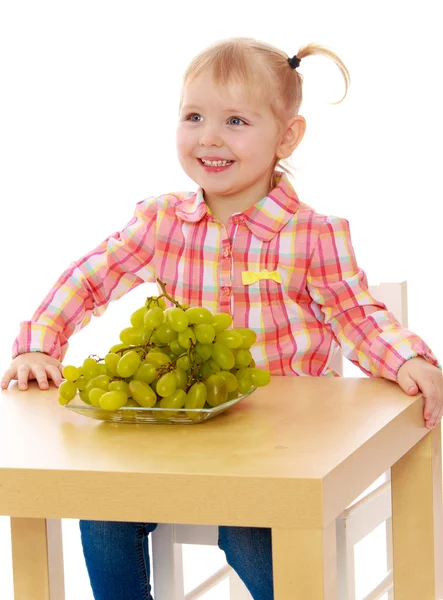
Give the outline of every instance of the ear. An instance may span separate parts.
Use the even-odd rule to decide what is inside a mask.
[[[306,122],[303,116],[297,115],[289,120],[284,127],[281,137],[279,145],[276,152],[278,159],[284,159],[290,157],[303,138],[306,128]]]

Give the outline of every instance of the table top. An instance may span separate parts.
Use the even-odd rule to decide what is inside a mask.
[[[352,378],[273,377],[270,385],[260,389],[220,416],[200,424],[186,425],[103,423],[74,413],[58,405],[56,388],[43,392],[33,383],[28,392],[20,392],[15,384],[0,394],[0,514],[36,516],[47,510],[46,516],[75,516],[87,518],[109,518],[118,505],[122,519],[126,518],[124,504],[139,496],[149,497],[151,520],[172,520],[171,510],[178,522],[212,522],[218,509],[219,522],[250,524],[280,522],[282,512],[292,512],[293,503],[302,503],[311,523],[328,522],[427,433],[422,418],[422,396],[409,397],[394,383],[382,379]],[[144,509],[131,507],[131,520],[138,520]],[[301,526],[304,519],[290,516],[291,526]],[[174,509],[178,498],[182,498],[182,504]]]

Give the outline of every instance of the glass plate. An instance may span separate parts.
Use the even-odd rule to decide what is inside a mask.
[[[257,387],[253,387],[247,393],[216,407],[196,409],[179,409],[132,407],[123,407],[116,411],[107,411],[97,407],[83,403],[80,398],[76,397],[65,405],[65,408],[84,416],[102,421],[127,423],[182,424],[196,424],[212,418],[224,412],[254,392]]]

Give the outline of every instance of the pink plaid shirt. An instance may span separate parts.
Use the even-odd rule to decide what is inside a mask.
[[[257,333],[257,341],[252,350],[257,366],[269,369],[272,375],[334,375],[328,364],[339,343],[344,355],[369,375],[395,380],[398,369],[409,358],[421,355],[434,364],[438,362],[428,347],[417,335],[403,328],[385,306],[370,295],[365,274],[357,265],[351,241],[348,220],[322,215],[300,201],[286,176],[282,175],[269,195],[245,211],[231,216],[226,227],[214,218],[204,201],[203,192],[170,194],[149,198],[137,204],[134,216],[122,231],[113,234],[83,258],[73,263],[58,280],[30,321],[23,322],[13,350],[14,355],[31,351],[41,351],[60,359],[64,356],[70,336],[88,323],[92,315],[101,315],[110,303],[144,282],[155,282],[157,278],[166,283],[168,292],[182,303],[204,306],[213,312],[226,312],[233,316],[234,327],[249,327]],[[242,275],[246,270],[259,274],[257,281],[245,285]]]

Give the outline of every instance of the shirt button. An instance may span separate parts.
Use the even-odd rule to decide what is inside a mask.
[[[233,220],[235,224],[239,224],[243,222],[244,220],[244,219],[243,215],[237,215],[233,217]]]
[[[223,257],[225,257],[226,258],[230,256],[230,248],[229,247],[225,248],[225,249],[223,253]]]
[[[225,287],[222,287],[222,294],[225,296],[229,296],[231,292],[231,288],[227,286],[223,286]]]

